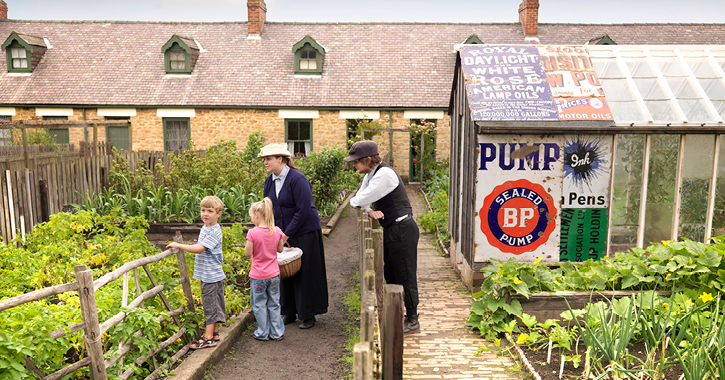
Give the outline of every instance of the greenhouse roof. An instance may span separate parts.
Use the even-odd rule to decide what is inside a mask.
[[[725,113],[725,46],[693,46],[673,45],[651,46],[621,45],[588,45],[587,47],[593,65],[614,115],[615,122],[618,126],[629,125],[635,126],[639,125],[722,126]]]

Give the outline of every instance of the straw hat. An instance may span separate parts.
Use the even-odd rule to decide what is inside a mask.
[[[265,146],[261,148],[260,152],[257,157],[262,158],[260,157],[275,156],[279,156],[292,157],[289,151],[286,146],[287,145],[281,144],[273,143]]]

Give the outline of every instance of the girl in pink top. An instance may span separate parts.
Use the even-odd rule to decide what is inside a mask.
[[[279,227],[275,227],[272,203],[270,199],[265,197],[262,201],[256,202],[250,207],[249,214],[255,227],[248,231],[245,247],[245,255],[252,258],[252,263],[249,275],[250,279],[251,305],[258,326],[254,334],[255,339],[265,341],[270,339],[275,340],[282,340],[284,333],[284,325],[281,318],[280,307],[280,272],[277,260],[277,253],[282,251],[284,243],[283,234]]]

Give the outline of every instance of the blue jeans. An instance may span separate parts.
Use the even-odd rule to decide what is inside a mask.
[[[272,278],[261,280],[250,278],[251,306],[258,326],[254,334],[257,339],[266,340],[270,338],[275,339],[279,339],[283,337],[285,327],[282,320],[280,310],[280,276],[278,275]]]

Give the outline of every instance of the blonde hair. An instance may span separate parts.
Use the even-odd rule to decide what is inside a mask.
[[[209,208],[213,208],[216,212],[220,212],[222,211],[224,207],[224,203],[216,196],[211,195],[209,196],[204,197],[200,203],[200,207]]]
[[[269,230],[269,234],[271,237],[274,233],[275,222],[274,219],[273,208],[271,198],[265,197],[262,201],[258,201],[251,205],[249,212],[252,213],[258,213],[262,218],[267,226]]]

